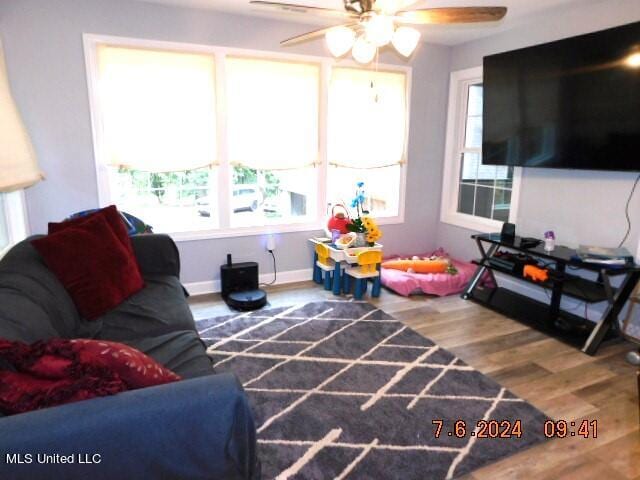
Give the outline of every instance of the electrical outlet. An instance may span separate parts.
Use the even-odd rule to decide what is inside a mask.
[[[267,237],[266,246],[267,251],[271,251],[275,250],[276,246],[276,244],[275,239],[273,235],[270,235]]]

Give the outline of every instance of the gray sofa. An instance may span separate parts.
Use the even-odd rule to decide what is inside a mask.
[[[177,248],[171,239],[164,235],[141,235],[132,237],[133,247],[147,286],[112,311],[94,321],[88,322],[80,317],[69,295],[27,240],[16,245],[0,261],[0,337],[29,343],[48,338],[94,338],[121,342],[137,348],[183,377],[183,381],[27,413],[0,418],[0,478],[24,479],[53,478],[77,479],[154,478],[258,479],[255,430],[252,414],[242,387],[233,375],[215,373],[200,339],[179,278],[180,263]],[[55,463],[61,456],[73,459],[73,463]],[[39,463],[49,457],[55,462]]]

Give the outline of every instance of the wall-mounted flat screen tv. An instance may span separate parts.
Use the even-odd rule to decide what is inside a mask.
[[[484,57],[483,148],[483,164],[551,168],[632,171],[640,171],[640,22],[620,27],[514,51]]]

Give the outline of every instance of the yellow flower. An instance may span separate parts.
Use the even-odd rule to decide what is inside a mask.
[[[377,225],[375,219],[369,216],[363,216],[362,219],[362,225],[366,230],[366,234],[365,239],[366,237],[367,242],[374,242],[381,238],[382,234]]]

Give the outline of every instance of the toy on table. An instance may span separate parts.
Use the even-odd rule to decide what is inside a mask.
[[[348,212],[344,206],[339,204],[333,206],[332,210],[332,214],[328,221],[327,226],[327,230],[330,234],[334,230],[338,230],[340,234],[345,234],[349,232],[347,225],[351,223],[351,221],[348,215]],[[345,211],[343,212],[335,212],[337,206],[341,208]]]
[[[344,249],[348,248],[355,242],[357,238],[357,234],[353,232],[350,232],[340,236],[336,241],[335,239],[334,245],[339,249]]]
[[[525,265],[523,271],[523,277],[528,278],[535,282],[544,282],[548,280],[549,276],[547,269],[540,268],[534,265]]]
[[[432,273],[449,273],[454,274],[455,266],[454,268],[448,258],[439,257],[422,258],[415,256],[410,259],[398,259],[386,261],[382,265],[383,268],[403,271],[410,273],[419,273],[423,274]]]

